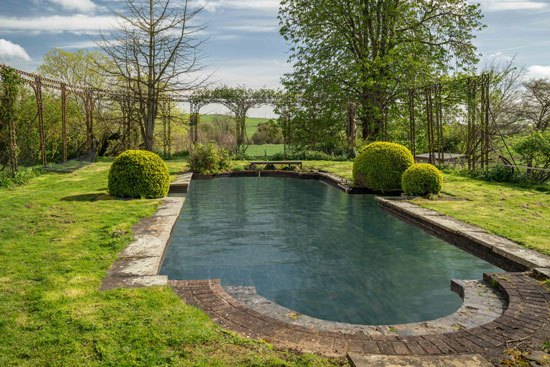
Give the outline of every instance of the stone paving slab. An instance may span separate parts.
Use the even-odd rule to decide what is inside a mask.
[[[355,353],[348,353],[348,359],[352,367],[491,367],[491,364],[483,357],[477,354],[471,355],[433,356],[399,356],[377,355],[363,355]]]
[[[170,184],[169,194],[182,194],[187,193],[193,176],[193,173],[186,173],[177,177],[175,181]]]
[[[365,334],[361,331],[344,332],[340,331],[322,330],[309,326],[292,324],[263,314],[236,300],[223,289],[218,279],[195,281],[168,281],[175,292],[188,304],[201,308],[218,324],[223,328],[237,333],[247,338],[262,339],[279,347],[304,352],[310,352],[332,357],[342,357],[348,353],[398,355],[438,355],[479,354],[490,356],[523,342],[534,335],[549,322],[550,291],[526,274],[509,272],[507,273],[484,274],[484,280],[499,290],[508,301],[504,313],[498,317],[481,325],[466,325],[462,328],[447,332],[436,332],[425,335],[396,335]],[[393,325],[398,331],[403,325]]]
[[[536,274],[545,278],[550,279],[550,267],[548,268],[536,268],[535,270]]]
[[[138,288],[143,287],[166,286],[168,283],[168,276],[138,276],[136,277],[110,277],[105,279],[102,283],[100,290],[106,290],[122,288]]]
[[[406,218],[411,218],[415,224],[426,230],[437,228],[471,242],[478,246],[477,252],[488,254],[498,258],[503,258],[514,267],[521,270],[539,268],[550,268],[550,256],[545,255],[538,252],[521,246],[505,238],[489,233],[483,229],[463,222],[451,217],[443,215],[436,215],[414,204],[398,199],[390,199],[377,197],[376,199],[381,207]]]
[[[133,227],[134,241],[119,253],[117,260],[110,267],[100,289],[104,290],[120,288],[135,288],[147,286],[159,286],[167,284],[167,277],[158,276],[167,244],[184,202],[186,198],[180,197],[163,198],[163,202],[153,217],[143,218]]]

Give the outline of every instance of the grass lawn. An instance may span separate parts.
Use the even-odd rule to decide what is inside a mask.
[[[253,135],[256,131],[259,123],[264,123],[270,120],[269,118],[265,118],[247,117],[246,120],[246,128],[247,136],[251,139]],[[220,115],[212,114],[214,115],[202,115],[200,116],[201,120],[199,121],[208,123],[212,122],[215,117]]]
[[[141,217],[153,215],[159,200],[110,200],[106,193],[109,161],[101,161],[70,174],[48,173],[35,178],[27,185],[10,190],[0,188],[0,366],[255,366],[338,366],[344,361],[330,361],[315,356],[276,351],[264,342],[252,342],[222,331],[202,311],[186,305],[167,287],[102,292],[97,291],[102,279],[119,251],[131,241],[131,227]],[[172,160],[169,164],[172,173],[184,170],[184,163]]]
[[[550,255],[550,192],[543,192],[532,189],[523,188],[511,184],[487,182],[468,178],[449,173],[444,173],[444,182],[443,193],[455,197],[467,199],[466,201],[440,201],[421,199],[415,199],[414,203],[478,226],[530,248],[541,252]],[[304,163],[304,170],[315,168],[334,173],[351,180],[353,163],[349,162],[308,161]]]
[[[284,144],[267,144],[265,145],[249,145],[246,151],[246,154],[251,157],[264,157],[267,153],[267,157],[271,156],[277,153],[280,153],[284,151]]]

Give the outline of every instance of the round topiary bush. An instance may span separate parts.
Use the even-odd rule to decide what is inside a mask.
[[[108,187],[110,195],[115,197],[134,198],[157,198],[166,197],[168,193],[170,185],[170,178],[168,169],[164,161],[156,154],[148,151],[128,150],[117,157],[111,167],[108,176]]]
[[[365,147],[355,159],[353,167],[353,175],[354,181],[357,186],[364,187],[380,191],[397,191],[401,190],[401,176],[414,162],[412,154],[405,146],[396,143],[376,142]]]
[[[415,164],[409,168],[403,173],[402,180],[402,187],[406,195],[413,196],[423,196],[431,194],[437,195],[441,191],[443,183],[443,177],[440,171],[433,165],[425,163],[421,163],[419,164]]]

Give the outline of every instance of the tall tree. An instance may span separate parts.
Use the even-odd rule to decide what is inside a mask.
[[[534,129],[542,132],[546,130],[550,124],[550,79],[535,79],[524,83],[525,90],[521,106],[521,117],[531,124]]]
[[[453,70],[466,70],[477,61],[476,49],[472,42],[474,32],[483,28],[479,4],[473,5],[464,0],[282,0],[279,11],[280,33],[292,45],[289,59],[294,65],[294,72],[285,76],[284,84],[292,93],[304,95],[317,95],[320,90],[336,99],[346,100],[358,103],[363,139],[381,139],[389,108],[396,101],[401,90],[411,85],[426,82],[435,76]]]
[[[119,83],[119,87],[130,90],[137,104],[141,133],[146,150],[152,150],[154,142],[154,130],[162,96],[166,94],[195,88],[203,82],[195,73],[200,70],[200,47],[203,41],[198,36],[205,27],[195,21],[202,8],[194,5],[193,0],[172,1],[168,0],[124,0],[124,11],[114,13],[120,18],[118,24],[110,34],[103,34],[98,42],[104,53],[109,56],[115,66],[113,70],[105,70]]]

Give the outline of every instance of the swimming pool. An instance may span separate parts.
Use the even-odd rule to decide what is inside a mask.
[[[499,269],[380,210],[372,195],[348,195],[320,182],[277,178],[227,178],[193,182],[170,241],[160,273],[172,279],[207,279],[220,278],[223,286],[254,286],[259,295],[299,313],[326,320],[360,324],[380,325],[426,321],[451,314],[461,306],[461,299],[449,289],[450,279],[480,279],[483,272],[495,272]]]

